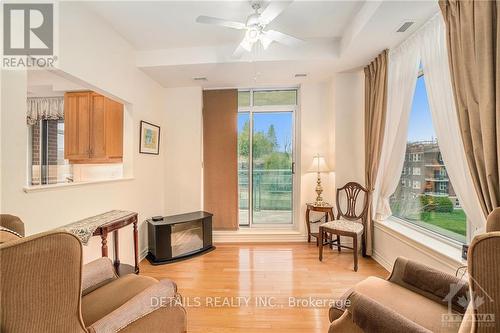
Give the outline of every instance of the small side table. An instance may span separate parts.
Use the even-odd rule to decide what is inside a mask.
[[[307,206],[306,211],[306,218],[305,218],[308,235],[308,242],[309,244],[311,240],[311,236],[316,238],[316,242],[318,246],[320,237],[319,232],[317,233],[311,232],[310,227],[310,212],[312,211],[321,212],[325,213],[326,221],[328,223],[329,219],[334,220],[334,216],[333,207],[332,205],[324,206],[317,206],[313,204],[315,203],[307,203],[306,206]]]
[[[132,273],[139,274],[138,257],[138,246],[137,213],[131,213],[131,214],[119,219],[111,221],[98,227],[93,234],[93,236],[101,236],[101,241],[102,245],[101,249],[102,253],[102,257],[108,257],[107,237],[109,233],[113,232],[114,248],[114,264],[116,272],[119,276],[121,276]],[[133,223],[134,256],[135,261],[133,266],[126,264],[121,264],[119,258],[119,245],[118,230]]]

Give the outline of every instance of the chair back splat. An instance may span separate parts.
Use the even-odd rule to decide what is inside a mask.
[[[349,182],[342,187],[337,189],[336,196],[336,201],[338,213],[337,215],[337,219],[343,218],[349,220],[364,220],[367,210],[368,197],[369,191],[364,187],[358,183],[354,182]],[[364,193],[363,208],[359,214],[357,212],[358,197],[362,192]],[[340,198],[342,194],[345,194],[346,200],[346,208],[343,213],[340,203]]]

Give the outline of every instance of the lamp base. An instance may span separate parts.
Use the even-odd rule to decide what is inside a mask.
[[[321,181],[320,172],[318,172],[317,175],[317,183],[315,191],[316,191],[317,195],[317,197],[315,201],[314,206],[318,207],[322,207],[329,206],[329,204],[328,203],[323,201],[323,199],[321,195],[323,191],[322,184],[321,186]]]
[[[316,207],[327,207],[332,206],[329,203],[321,200],[321,201],[316,200],[312,205]]]

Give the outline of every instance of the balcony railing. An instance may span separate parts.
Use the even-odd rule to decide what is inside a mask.
[[[292,173],[290,169],[265,169],[257,170],[253,169],[253,205],[254,211],[267,210],[292,210],[292,192],[293,188]],[[248,209],[249,201],[249,171],[245,169],[238,169],[239,200],[239,209]]]

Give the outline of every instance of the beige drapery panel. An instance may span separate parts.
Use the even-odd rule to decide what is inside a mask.
[[[204,210],[214,214],[213,219],[213,226],[215,230],[238,230],[238,205],[237,152],[237,113],[238,101],[237,90],[233,89],[225,90],[207,90],[203,92],[203,143],[204,187]]]
[[[451,77],[463,143],[475,188],[483,211],[486,217],[495,207],[500,206],[499,164],[500,156],[500,28],[498,20],[500,10],[497,1],[469,1],[441,0],[439,4],[446,24],[446,30]]]
[[[387,107],[387,49],[368,65],[364,68],[365,76],[365,178],[366,186],[369,191],[365,236],[365,254],[371,255],[373,246],[373,219],[374,213],[372,201],[372,195],[378,171],[383,141]]]

